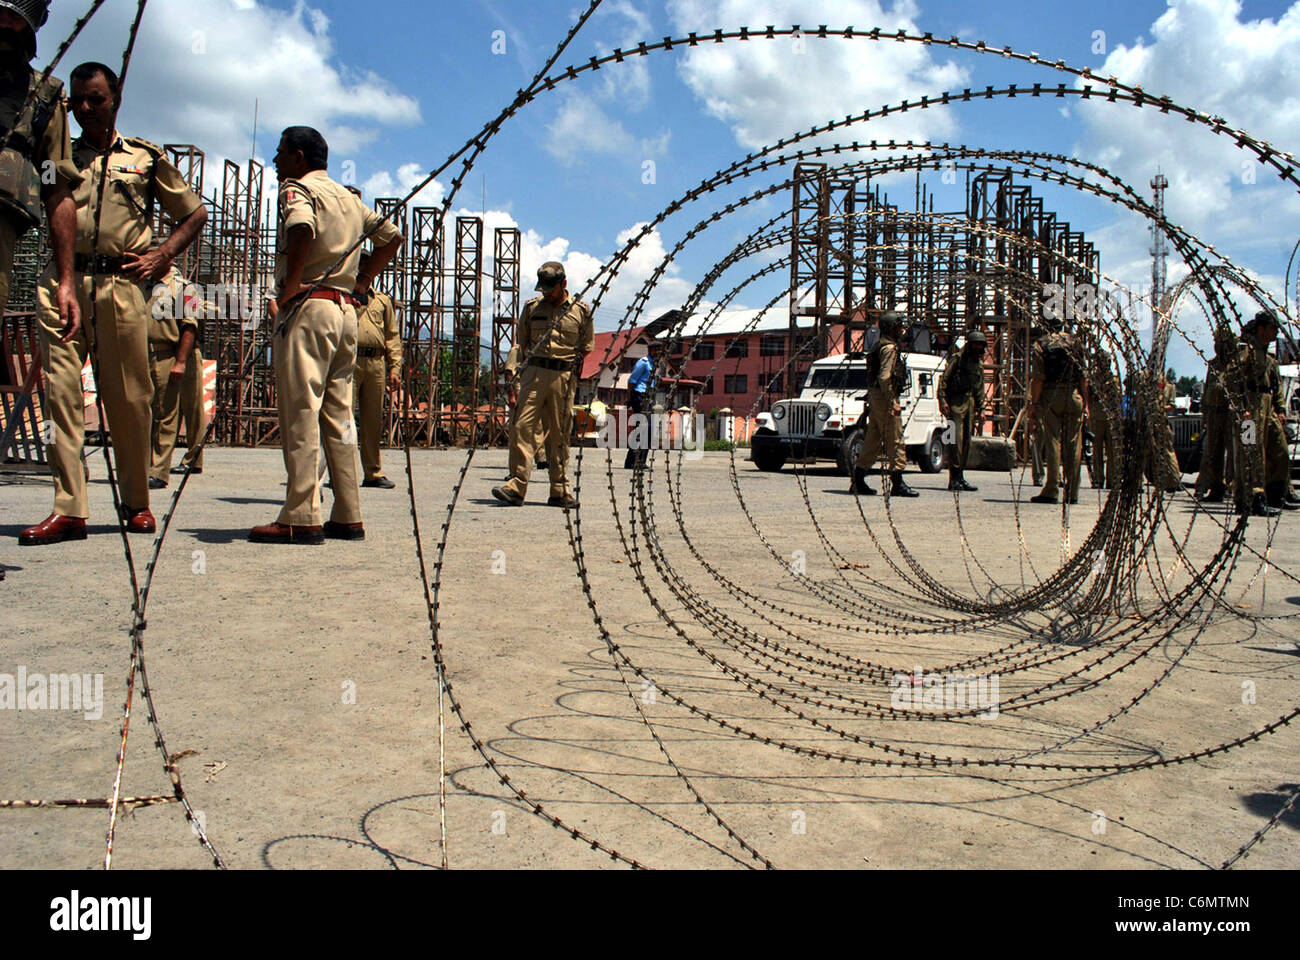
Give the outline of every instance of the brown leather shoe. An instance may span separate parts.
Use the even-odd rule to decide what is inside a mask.
[[[45,521],[22,531],[19,536],[19,544],[24,546],[45,545],[74,540],[85,540],[87,536],[86,519],[52,514]]]
[[[343,524],[328,520],[323,526],[324,536],[331,539],[358,541],[366,539],[363,523],[359,522],[350,524]]]
[[[249,541],[255,543],[268,543],[318,545],[324,544],[323,526],[291,526],[276,522],[266,525],[254,527],[250,532]]]
[[[123,514],[126,520],[127,531],[131,533],[152,534],[156,532],[156,521],[148,507],[139,509],[123,508]]]

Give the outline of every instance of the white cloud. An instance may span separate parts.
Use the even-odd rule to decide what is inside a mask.
[[[1116,47],[1097,73],[1142,86],[1145,93],[1168,97],[1185,106],[1223,117],[1229,124],[1288,149],[1300,124],[1300,101],[1294,94],[1300,83],[1300,4],[1293,5],[1279,20],[1242,21],[1239,0],[1171,0],[1170,8],[1152,25],[1152,42]],[[1087,128],[1077,152],[1106,166],[1149,197],[1148,183],[1159,167],[1170,181],[1166,202],[1169,219],[1218,245],[1257,241],[1276,232],[1294,238],[1293,219],[1300,210],[1300,198],[1292,188],[1278,184],[1276,174],[1253,163],[1253,155],[1234,148],[1231,138],[1214,136],[1207,128],[1148,107],[1085,101],[1077,111]]]
[[[670,140],[670,132],[666,131],[653,138],[638,138],[628,131],[621,121],[613,117],[593,98],[575,91],[566,91],[562,96],[560,108],[554,122],[548,126],[547,149],[555,158],[570,166],[587,157],[597,155],[620,155],[643,159],[651,159],[664,155]]]
[[[809,127],[927,93],[959,87],[967,74],[952,63],[936,63],[929,48],[916,44],[804,37],[798,43],[791,38],[700,45],[683,53],[679,73],[710,113],[729,125],[740,145],[749,150],[762,147]],[[916,5],[902,0],[887,10],[874,0],[669,0],[668,11],[678,32],[710,32],[719,27],[730,30],[745,25],[849,25],[915,32]],[[957,127],[949,110],[931,107],[876,121],[855,129],[854,139],[949,139]]]
[[[395,173],[383,169],[369,177],[361,186],[367,202],[372,202],[377,197],[398,198],[403,197],[426,177],[428,172],[421,164],[412,162],[401,165]],[[441,205],[445,196],[445,188],[440,181],[434,180],[420,190],[408,204],[408,210],[423,207],[435,207]]]
[[[210,0],[197,4],[186,0],[153,0],[145,12],[125,88],[121,129],[160,143],[195,143],[209,156],[208,185],[220,184],[220,159],[249,157],[256,101],[260,135],[297,123],[317,127],[330,143],[332,169],[379,135],[384,127],[419,123],[419,103],[377,74],[339,65],[327,16],[300,1],[289,12],[248,0]],[[108,4],[64,57],[62,75],[82,60],[104,60],[116,69],[115,58],[125,43],[135,4]],[[40,35],[42,56],[52,54],[58,41],[70,32],[79,4],[57,3]]]
[[[1234,262],[1258,269],[1257,279],[1280,300],[1282,263],[1271,262],[1277,249],[1291,250],[1300,200],[1293,188],[1279,183],[1275,173],[1252,162],[1253,155],[1235,149],[1231,140],[1152,108],[1093,101],[1081,101],[1074,113],[1085,127],[1075,153],[1109,168],[1150,200],[1149,182],[1159,168],[1168,179],[1166,205],[1168,218],[1231,256]],[[1294,92],[1300,84],[1300,2],[1276,20],[1243,20],[1238,0],[1171,0],[1169,7],[1152,25],[1150,40],[1115,47],[1096,75],[1141,85],[1145,93],[1156,97],[1167,95],[1182,105],[1222,117],[1230,124],[1287,149],[1294,147],[1294,132],[1300,125],[1300,103]],[[1150,286],[1151,261],[1145,220],[1122,212],[1106,228],[1089,233],[1103,253],[1103,268],[1111,276],[1146,293]],[[1213,352],[1209,329],[1201,310],[1190,302],[1175,319],[1202,352]],[[1167,362],[1182,374],[1203,375],[1202,360],[1175,334]],[[1171,248],[1169,279],[1171,285],[1188,272]],[[1249,317],[1258,307],[1242,302],[1240,306]],[[1270,262],[1256,263],[1264,250]]]

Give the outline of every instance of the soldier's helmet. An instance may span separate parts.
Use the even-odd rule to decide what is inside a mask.
[[[971,347],[977,347],[982,350],[987,347],[987,338],[983,331],[978,329],[972,329],[966,335],[966,346]]]
[[[880,330],[882,336],[898,334],[902,328],[904,318],[902,313],[895,311],[888,311],[881,315],[878,322]]]
[[[1214,334],[1215,354],[1225,358],[1234,353],[1238,339],[1226,325],[1215,329]]]
[[[36,51],[36,34],[48,19],[49,0],[0,0],[0,9],[5,9],[17,14],[27,23],[31,31],[30,45],[32,56]]]
[[[1252,326],[1256,329],[1267,326],[1281,330],[1281,325],[1275,313],[1269,310],[1261,310],[1255,315]]]

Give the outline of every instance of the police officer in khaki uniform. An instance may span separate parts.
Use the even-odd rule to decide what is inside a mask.
[[[271,320],[278,324],[272,346],[282,450],[288,477],[285,504],[276,522],[251,529],[251,542],[322,544],[325,538],[364,540],[356,465],[355,426],[352,415],[352,385],[358,338],[355,294],[365,290],[399,250],[402,240],[398,227],[383,219],[327,174],[328,146],[318,130],[297,125],[284,129],[274,160],[280,185],[276,275],[277,296],[270,304]],[[318,463],[322,442],[331,477],[334,500],[330,521],[322,526]],[[375,253],[362,269],[358,241],[367,234],[375,245]]]
[[[968,333],[962,350],[949,355],[939,379],[937,393],[941,414],[949,421],[953,442],[948,448],[949,468],[949,490],[956,492],[974,492],[978,489],[964,479],[964,470],[968,462],[972,436],[985,399],[984,374],[984,357],[988,340],[982,331],[975,329]]]
[[[589,306],[568,293],[564,265],[550,261],[539,268],[536,288],[543,296],[528,301],[519,318],[515,340],[523,366],[519,387],[519,400],[510,427],[510,481],[491,490],[495,499],[516,507],[524,503],[539,433],[545,436],[550,482],[548,505],[573,509],[578,504],[568,489],[567,470],[573,413],[572,405],[584,357],[595,347],[593,317]]]
[[[1175,385],[1165,377],[1161,377],[1158,382],[1157,394],[1160,413],[1154,419],[1151,426],[1150,466],[1148,470],[1148,478],[1166,492],[1176,492],[1182,489],[1181,478],[1182,474],[1175,448],[1172,427],[1168,417],[1177,411],[1176,403],[1177,393]]]
[[[1226,481],[1235,475],[1233,445],[1226,442],[1230,426],[1228,401],[1225,386],[1226,372],[1236,354],[1236,339],[1228,328],[1215,329],[1215,355],[1208,363],[1201,405],[1204,442],[1200,469],[1195,490],[1203,503],[1221,503],[1225,500]]]
[[[1034,503],[1058,503],[1058,489],[1064,485],[1067,503],[1077,503],[1081,467],[1082,429],[1087,407],[1088,383],[1081,356],[1073,336],[1066,331],[1050,328],[1033,343],[1030,359],[1030,401],[1027,413],[1027,423],[1031,436],[1041,419],[1047,451],[1047,471],[1044,488],[1030,500]]]
[[[154,389],[153,405],[152,456],[149,485],[151,489],[167,488],[169,472],[202,474],[202,451],[198,446],[206,431],[203,388],[202,355],[200,351],[201,321],[214,318],[215,306],[202,300],[198,286],[189,282],[173,267],[166,279],[156,286],[149,304],[150,328],[149,341]],[[173,469],[171,464],[182,420],[189,448],[181,465]]]
[[[395,393],[401,387],[402,343],[394,304],[387,294],[367,289],[359,291],[360,307],[358,311],[358,347],[353,386],[359,411],[357,418],[357,432],[364,475],[362,486],[389,489],[396,485],[382,473],[380,448],[385,392]],[[361,258],[361,269],[365,271],[371,258],[366,251]]]
[[[1287,487],[1291,460],[1285,440],[1284,416],[1276,367],[1267,347],[1276,340],[1280,327],[1276,315],[1262,310],[1243,330],[1236,358],[1229,368],[1226,389],[1239,418],[1234,435],[1238,466],[1235,487],[1236,508],[1240,514],[1274,518],[1284,509],[1294,508]]]
[[[119,102],[117,74],[101,63],[85,63],[72,70],[70,103],[84,134],[72,143],[73,160],[84,176],[75,193],[77,294],[84,323],[73,338],[67,339],[58,302],[58,284],[53,270],[48,268],[38,291],[43,361],[55,438],[51,459],[55,482],[54,513],[44,522],[21,533],[20,543],[35,545],[84,538],[88,506],[81,452],[84,438],[82,368],[88,354],[94,350],[99,391],[111,433],[124,518],[129,532],[154,533],[155,521],[149,510],[148,479],[151,455],[152,391],[148,343],[149,312],[145,304],[155,282],[166,276],[174,259],[195,239],[207,218],[206,210],[178,170],[163,157],[161,149],[145,140],[121,136],[114,127]],[[160,205],[177,224],[167,241],[151,249],[154,205]],[[100,182],[107,167],[100,208]]]
[[[1091,471],[1093,488],[1117,489],[1122,439],[1122,430],[1116,428],[1121,424],[1121,388],[1113,367],[1111,355],[1104,348],[1098,347],[1093,352],[1094,375],[1089,377],[1090,391],[1088,421],[1093,433]]]
[[[891,478],[890,494],[899,497],[916,497],[920,494],[903,481],[902,472],[906,466],[906,451],[903,441],[900,396],[906,383],[907,371],[898,342],[902,332],[902,314],[888,311],[878,321],[880,340],[868,357],[868,401],[866,434],[855,461],[853,491],[859,495],[875,495],[876,491],[867,483],[867,472],[883,450],[886,466],[881,470],[882,476],[887,469]]]

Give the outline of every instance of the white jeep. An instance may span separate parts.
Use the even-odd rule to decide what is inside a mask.
[[[762,471],[779,471],[789,459],[815,458],[835,461],[846,475],[851,474],[859,447],[865,438],[867,398],[867,355],[852,353],[827,357],[813,363],[798,398],[779,401],[758,417],[758,426],[751,441],[753,463]],[[943,434],[946,424],[938,409],[937,385],[945,360],[932,354],[903,353],[909,372],[909,381],[900,399],[907,455],[926,473],[937,473],[946,466],[946,455]]]

